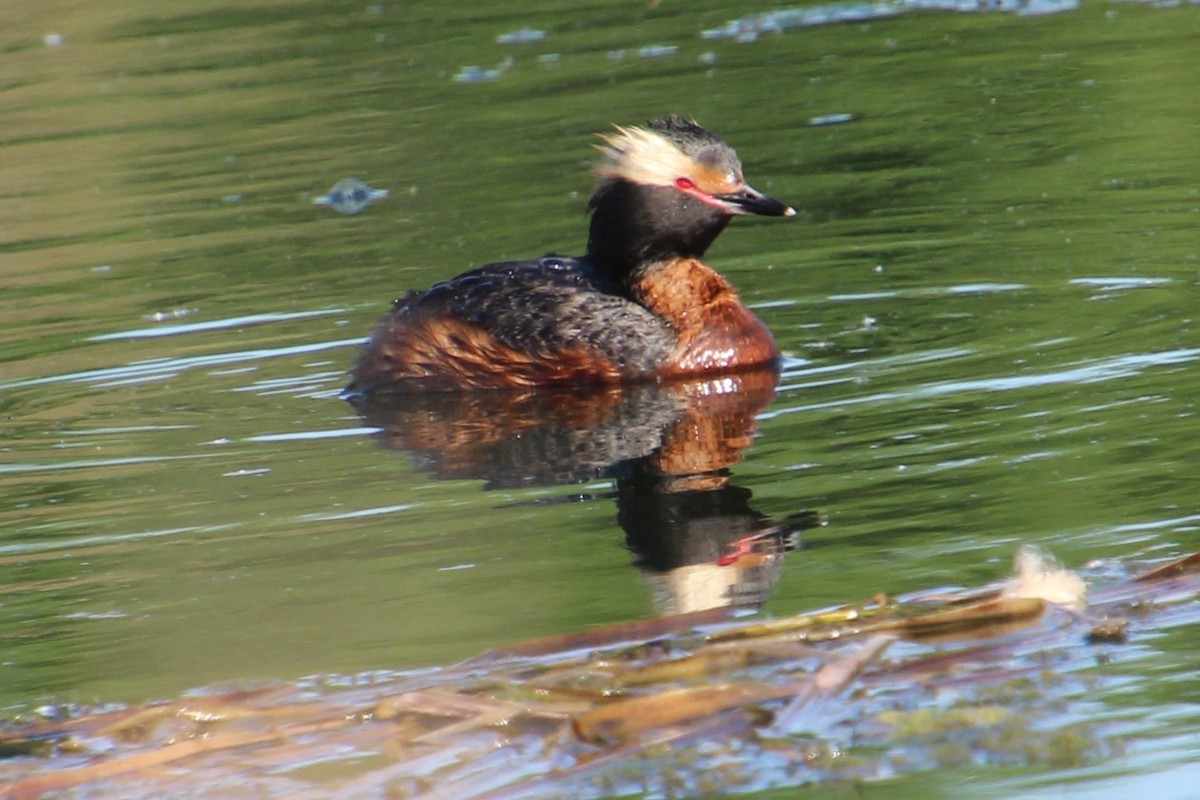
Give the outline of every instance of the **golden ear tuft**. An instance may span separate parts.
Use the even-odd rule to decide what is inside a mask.
[[[641,184],[666,186],[673,185],[677,178],[689,176],[698,166],[669,139],[659,133],[641,128],[616,126],[616,133],[601,135],[602,144],[596,146],[602,155],[602,159],[595,172],[601,178],[621,179]]]

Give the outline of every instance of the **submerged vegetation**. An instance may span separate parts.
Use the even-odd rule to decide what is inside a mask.
[[[1114,651],[1163,627],[1197,621],[1200,553],[1095,588],[1084,606],[1084,582],[1023,549],[1015,579],[980,591],[918,594],[899,600],[880,595],[861,603],[770,621],[735,622],[721,609],[614,626],[512,646],[448,667],[417,672],[315,677],[306,681],[231,691],[205,690],[174,701],[118,710],[72,709],[65,720],[11,723],[0,736],[2,796],[19,800],[57,791],[80,796],[377,797],[498,798],[619,795],[700,796],[827,780],[871,780],[914,771],[972,764],[1063,769],[1121,753],[1122,741],[1115,725],[1083,720],[1078,712]]]

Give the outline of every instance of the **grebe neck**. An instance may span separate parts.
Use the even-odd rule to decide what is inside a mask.
[[[592,214],[587,249],[588,259],[599,269],[620,282],[627,283],[640,266],[682,258],[700,259],[731,218],[719,210],[671,187],[650,186],[617,179],[602,182],[593,194],[589,204]]]

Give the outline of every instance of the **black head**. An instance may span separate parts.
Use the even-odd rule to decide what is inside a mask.
[[[594,212],[587,252],[595,261],[619,273],[643,263],[674,257],[700,257],[734,215],[793,216],[792,208],[753,189],[745,181],[738,156],[722,139],[692,122],[671,115],[641,128],[619,128],[599,147],[604,157],[596,172],[601,177],[588,206]]]

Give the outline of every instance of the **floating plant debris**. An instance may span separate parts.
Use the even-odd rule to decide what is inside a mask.
[[[923,594],[899,600],[880,594],[857,604],[770,621],[735,622],[724,609],[622,624],[514,645],[443,669],[322,676],[241,691],[192,692],[178,700],[132,708],[55,706],[0,728],[0,785],[4,798],[31,800],[42,796],[263,798],[392,796],[452,798],[603,797],[632,795],[709,796],[808,783],[894,778],[897,772],[939,768],[949,756],[964,763],[1062,768],[1097,763],[1122,751],[1115,735],[1138,736],[1096,712],[1106,674],[1095,667],[1105,652],[1136,637],[1139,647],[1124,653],[1120,681],[1154,655],[1157,630],[1200,624],[1200,555],[1192,555],[1095,588],[1085,609],[1082,579],[1033,549],[1022,549],[1014,579],[972,592]]]
[[[1014,561],[1015,573],[1005,584],[1001,593],[1002,598],[1040,599],[1081,612],[1086,608],[1086,585],[1078,575],[1061,567],[1049,554],[1034,545],[1020,546]]]
[[[313,205],[327,206],[342,214],[351,215],[358,214],[370,204],[389,197],[389,191],[384,189],[375,189],[359,179],[349,178],[338,181],[327,194],[313,199]]]

